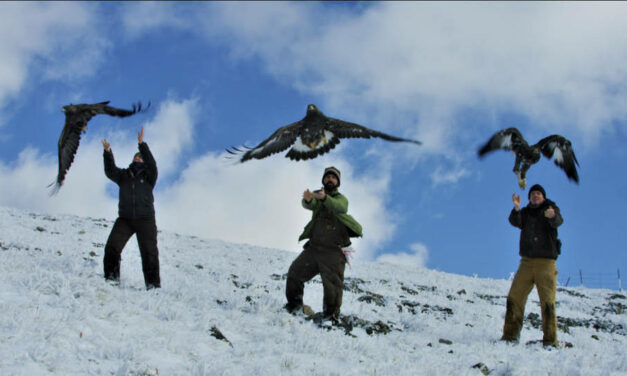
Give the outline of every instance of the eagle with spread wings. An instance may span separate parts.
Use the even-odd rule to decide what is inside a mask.
[[[66,175],[73,161],[80,142],[81,134],[86,132],[87,124],[93,116],[100,114],[105,114],[118,117],[127,117],[147,110],[150,106],[150,102],[146,107],[142,108],[141,102],[132,105],[132,110],[120,109],[108,106],[109,101],[99,103],[93,104],[70,104],[62,107],[62,110],[65,114],[65,124],[58,142],[58,174],[55,182],[49,185],[54,187],[51,193],[53,195],[60,189],[64,181]]]
[[[578,163],[570,141],[561,135],[552,135],[544,138],[534,145],[529,145],[517,128],[507,128],[496,133],[490,138],[486,144],[479,149],[478,153],[479,157],[483,157],[488,153],[498,149],[512,151],[515,155],[515,164],[513,170],[517,177],[519,186],[524,189],[526,185],[526,174],[530,167],[540,160],[541,154],[550,159],[553,158],[555,165],[561,168],[566,174],[569,179],[577,183],[579,182],[579,178],[577,170]]]
[[[367,138],[376,137],[395,142],[408,142],[420,145],[420,141],[396,137],[364,127],[360,125],[325,116],[315,105],[311,104],[307,107],[306,117],[298,121],[280,128],[268,138],[255,147],[245,150],[233,147],[232,150],[226,149],[230,154],[236,155],[243,152],[240,162],[244,162],[251,159],[261,159],[276,153],[281,152],[292,146],[286,155],[289,159],[298,161],[312,159],[329,151],[340,143],[340,138]]]

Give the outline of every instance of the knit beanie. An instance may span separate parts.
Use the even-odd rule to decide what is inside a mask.
[[[541,185],[538,184],[535,184],[529,189],[528,196],[529,199],[532,191],[537,191],[541,192],[545,200],[546,198],[546,193],[544,189]]]
[[[340,185],[340,179],[341,175],[339,170],[336,168],[332,166],[330,167],[325,168],[322,179],[324,185],[324,177],[328,174],[332,174],[337,178],[338,182],[338,188]]]

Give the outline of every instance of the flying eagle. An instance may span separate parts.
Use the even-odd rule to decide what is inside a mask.
[[[526,185],[526,173],[531,166],[539,161],[541,154],[550,159],[553,158],[555,165],[564,170],[568,178],[578,183],[579,179],[576,167],[579,165],[569,140],[560,135],[551,135],[540,140],[537,144],[529,146],[519,131],[515,128],[508,128],[495,133],[490,139],[478,152],[479,157],[483,157],[488,153],[498,149],[511,150],[516,155],[515,164],[513,170],[517,177],[519,186],[524,189]]]
[[[143,109],[141,102],[133,105],[132,110],[120,109],[108,106],[109,101],[93,104],[72,104],[61,107],[65,115],[65,124],[58,142],[58,175],[55,182],[51,183],[49,186],[55,185],[51,193],[53,196],[61,187],[65,177],[73,161],[80,143],[81,133],[85,132],[87,128],[87,124],[92,117],[99,114],[106,114],[111,116],[124,117],[130,116],[139,112],[145,111],[150,107],[150,103]]]
[[[331,150],[340,142],[340,138],[365,138],[378,137],[388,141],[401,142],[409,142],[421,145],[420,141],[395,137],[378,131],[372,130],[360,125],[325,116],[315,105],[311,104],[307,106],[307,112],[304,118],[294,123],[281,127],[268,138],[253,148],[246,147],[247,151],[233,147],[232,150],[225,150],[233,155],[244,152],[239,162],[244,162],[251,159],[261,159],[273,154],[281,152],[294,145],[285,156],[295,161],[312,159]]]

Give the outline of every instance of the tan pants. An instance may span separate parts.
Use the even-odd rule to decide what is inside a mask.
[[[541,312],[543,328],[543,344],[548,345],[557,345],[557,324],[555,308],[555,303],[557,272],[555,264],[555,260],[543,258],[532,258],[522,257],[520,265],[512,283],[507,299],[507,305],[502,339],[510,341],[518,341],[522,327],[526,302],[529,294],[535,285],[538,292],[541,308]]]

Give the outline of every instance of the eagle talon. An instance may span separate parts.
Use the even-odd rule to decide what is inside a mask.
[[[520,179],[519,177],[518,182],[518,184],[520,188],[524,190],[526,187],[526,179]]]
[[[515,171],[516,176],[518,181],[519,186],[521,189],[525,189],[526,185],[526,179],[522,178],[521,176],[521,172],[519,171]]]

